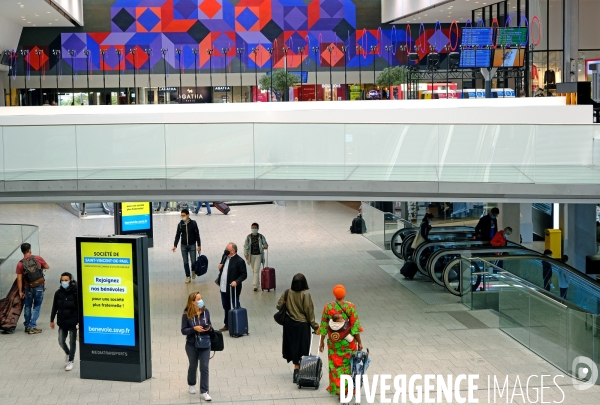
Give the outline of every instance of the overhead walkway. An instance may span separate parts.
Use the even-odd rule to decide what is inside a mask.
[[[544,99],[436,100],[287,103],[250,103],[244,104],[45,107],[19,107],[0,109],[0,129],[2,133],[0,175],[0,201],[96,202],[129,199],[160,201],[169,195],[169,200],[196,200],[198,195],[215,200],[343,199],[390,200],[401,198],[432,198],[447,201],[527,199],[561,201],[596,201],[600,190],[600,127],[591,124],[591,106],[567,106],[561,97]]]

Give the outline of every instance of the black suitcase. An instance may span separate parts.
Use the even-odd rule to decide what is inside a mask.
[[[401,269],[400,272],[405,278],[409,279],[413,279],[416,274],[418,271],[417,265],[411,260],[407,260]]]
[[[235,301],[236,294],[235,287],[230,287],[231,291],[230,297],[232,301],[231,305],[231,309],[228,314],[228,327],[229,333],[231,337],[239,337],[249,334],[248,317],[246,308],[241,308],[239,304],[239,300]]]
[[[303,387],[310,387],[318,389],[322,375],[322,361],[318,354],[318,348],[316,356],[311,356],[313,335],[311,333],[311,341],[308,356],[302,356],[301,360],[297,382],[299,390]],[[316,336],[320,338],[320,334]]]

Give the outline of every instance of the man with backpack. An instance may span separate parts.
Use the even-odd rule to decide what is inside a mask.
[[[21,245],[21,250],[23,254],[23,259],[19,261],[16,268],[17,282],[20,298],[24,299],[25,327],[25,332],[29,334],[38,334],[43,331],[37,328],[37,321],[44,296],[45,286],[44,271],[50,268],[46,261],[41,256],[33,256],[31,253],[31,246],[28,242]]]

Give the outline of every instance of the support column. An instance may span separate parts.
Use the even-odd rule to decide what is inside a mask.
[[[596,254],[596,206],[593,204],[561,204],[559,222],[563,240],[563,254],[568,255],[569,259],[567,263],[585,274],[586,256]]]
[[[533,230],[532,207],[532,203],[520,203],[520,215],[521,213],[520,222],[520,231],[523,243],[533,243]]]
[[[512,242],[518,243],[520,242],[521,222],[521,204],[517,203],[503,203],[498,206],[500,213],[498,219],[498,225],[500,229],[504,229],[506,227],[512,227],[512,234],[506,239]]]
[[[579,15],[579,0],[563,1],[563,49],[563,82],[577,82],[578,62],[578,57],[579,45],[578,41],[579,35],[578,25]],[[570,75],[572,71],[574,74]]]

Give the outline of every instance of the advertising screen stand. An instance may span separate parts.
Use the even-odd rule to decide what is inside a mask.
[[[144,235],[148,237],[148,247],[153,248],[153,233],[152,210],[152,206],[150,202],[122,202],[118,203],[114,203],[114,215],[115,235]]]
[[[85,379],[139,382],[152,378],[148,248],[148,237],[141,235],[128,236],[89,236],[76,238],[77,271],[79,306],[80,378]]]

